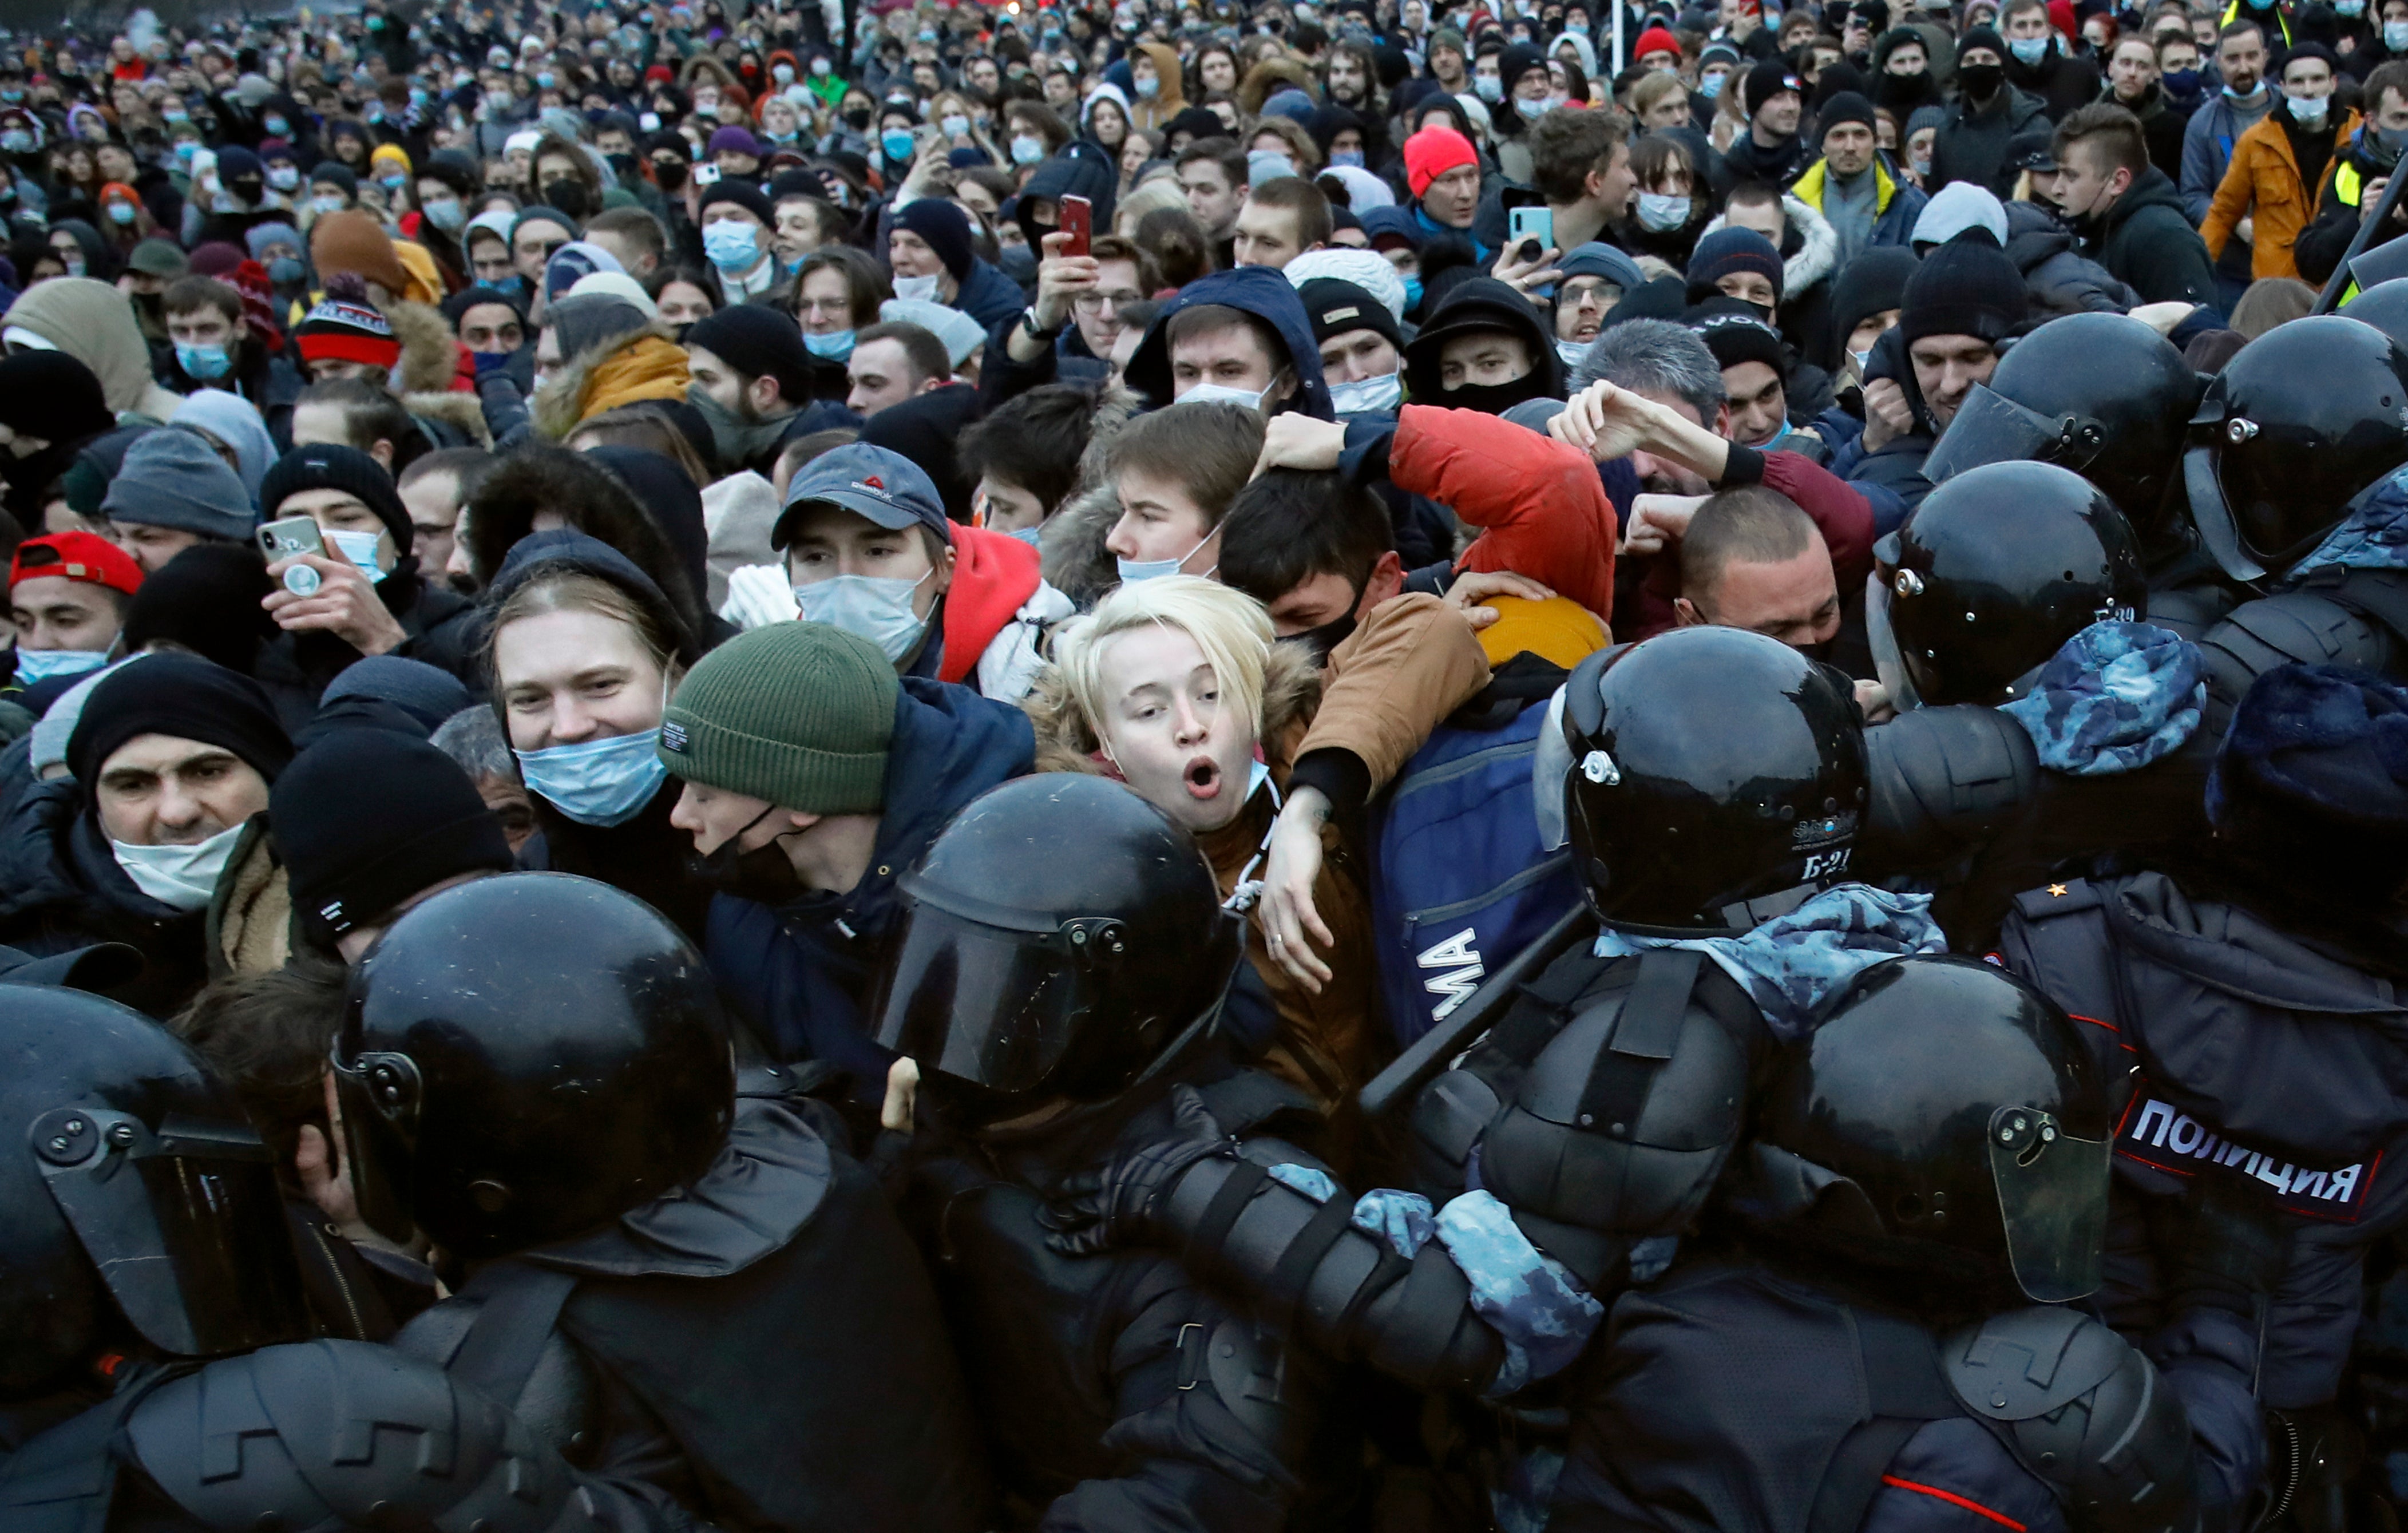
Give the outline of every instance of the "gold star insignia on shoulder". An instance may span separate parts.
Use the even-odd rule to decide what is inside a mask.
[[[2048,886],[2047,891],[2051,897],[2065,897],[2070,892],[2068,886],[2062,883],[2053,883]]]

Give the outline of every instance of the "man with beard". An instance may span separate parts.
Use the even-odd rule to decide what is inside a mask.
[[[812,403],[813,362],[792,318],[758,305],[732,305],[696,322],[685,336],[691,380],[687,399],[709,422],[721,469],[731,474],[752,468],[767,478],[787,436],[853,421],[848,413],[807,409]]]

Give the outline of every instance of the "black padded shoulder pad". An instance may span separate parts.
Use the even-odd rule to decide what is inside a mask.
[[[2392,646],[2384,625],[2322,589],[2299,589],[2260,597],[2241,604],[2204,635],[2199,643],[2206,666],[2209,696],[2205,725],[2219,731],[2258,674],[2286,664],[2342,665],[2383,672]]]
[[[277,1347],[211,1364],[150,1393],[127,1424],[126,1436],[138,1464],[166,1496],[210,1530],[386,1525],[510,1533],[582,1533],[605,1527],[597,1504],[515,1416],[462,1386],[436,1368],[380,1345],[323,1340]]]
[[[1979,704],[1917,708],[1864,733],[1870,801],[1867,838],[1885,863],[1942,857],[1997,833],[2037,791],[2040,768],[2030,735],[2011,716]]]
[[[2184,1410],[2148,1360],[2109,1327],[2075,1311],[2036,1306],[1994,1317],[1950,1336],[1942,1345],[1942,1364],[1951,1390],[1969,1411],[1987,1424],[2028,1470],[2060,1495],[2075,1533],[2192,1533],[2198,1525],[2190,1434]]]

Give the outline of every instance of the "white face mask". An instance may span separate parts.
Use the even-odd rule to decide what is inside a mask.
[[[206,907],[245,826],[236,824],[195,845],[134,845],[111,839],[114,857],[129,878],[146,895],[180,911],[192,912]]]
[[[1259,409],[1267,390],[1248,391],[1209,382],[1195,384],[1184,393],[1177,395],[1177,402],[1196,404],[1219,402],[1240,405],[1251,409]]]
[[[1402,398],[1401,372],[1392,372],[1379,377],[1330,385],[1334,411],[1341,417],[1395,410]]]
[[[2327,119],[2330,97],[2290,97],[2289,107],[2292,116],[2302,127],[2312,130],[2321,129]]]
[[[1651,232],[1667,232],[1684,227],[1689,217],[1692,200],[1686,196],[1642,192],[1638,195],[1638,217],[1641,227]]]
[[[843,575],[793,587],[802,620],[844,629],[877,645],[890,662],[899,664],[920,641],[927,622],[914,610],[913,598],[919,587],[934,576],[934,570],[918,580]]]
[[[1577,367],[1588,350],[1587,344],[1576,341],[1558,340],[1555,344],[1559,358],[1567,368]]]
[[[939,275],[930,275],[923,277],[896,277],[893,281],[896,297],[903,300],[933,302],[938,300]]]

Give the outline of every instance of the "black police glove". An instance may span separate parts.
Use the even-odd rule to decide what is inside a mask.
[[[1173,1088],[1171,1131],[1165,1137],[1118,1152],[1099,1170],[1079,1173],[1067,1181],[1039,1218],[1053,1233],[1046,1237],[1048,1246],[1063,1255],[1093,1255],[1124,1244],[1141,1243],[1152,1231],[1152,1216],[1162,1207],[1182,1176],[1198,1162],[1216,1157],[1236,1158],[1236,1142],[1224,1132],[1195,1088],[1183,1084]]]

